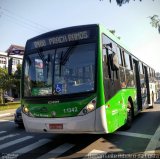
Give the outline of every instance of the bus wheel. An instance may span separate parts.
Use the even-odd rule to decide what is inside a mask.
[[[128,100],[127,109],[127,120],[125,125],[124,126],[124,127],[126,130],[130,128],[131,128],[132,123],[133,119],[133,115],[131,102],[129,101]]]

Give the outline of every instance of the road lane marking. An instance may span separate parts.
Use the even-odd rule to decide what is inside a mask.
[[[5,139],[13,137],[18,135],[20,134],[12,134],[8,135],[5,136],[1,137],[0,136],[0,141],[5,140]]]
[[[93,154],[106,154],[108,152],[104,151],[93,149],[93,150],[89,152],[87,156]]]
[[[134,137],[143,138],[147,139],[151,139],[153,135],[142,134],[138,133],[126,132],[121,131],[117,131],[115,134],[127,136]]]
[[[103,151],[94,149],[93,150],[89,152],[86,156],[83,157],[84,159],[89,158],[105,158],[105,154],[109,153],[107,151]]]
[[[30,139],[34,137],[32,136],[25,136],[27,137],[20,138],[13,141],[11,141],[7,143],[0,145],[0,150],[8,147],[13,145],[24,141]]]
[[[12,120],[0,120],[0,122],[15,122]]]
[[[158,148],[160,145],[160,124],[155,133],[156,134],[154,134],[146,148],[145,152],[143,153],[148,154],[150,153],[155,154],[156,148]]]
[[[4,113],[6,114],[0,114],[0,117],[5,117],[13,115],[10,113]]]
[[[38,158],[38,159],[42,159],[46,158],[49,159],[53,159],[59,156],[69,150],[73,147],[75,146],[75,145],[67,143],[66,143],[62,145],[61,145],[58,147],[52,150]]]
[[[38,141],[25,147],[24,147],[13,152],[11,153],[15,153],[16,155],[16,153],[21,155],[28,152],[41,146],[45,144],[46,144],[52,140],[49,139],[42,139]]]
[[[0,134],[6,133],[6,131],[0,131]]]

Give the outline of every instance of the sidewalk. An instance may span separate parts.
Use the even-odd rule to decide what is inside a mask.
[[[10,109],[8,110],[0,111],[0,118],[5,117],[13,116],[16,110],[17,109]]]

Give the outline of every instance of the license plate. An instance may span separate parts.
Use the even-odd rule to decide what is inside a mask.
[[[63,124],[49,124],[49,129],[63,129]]]

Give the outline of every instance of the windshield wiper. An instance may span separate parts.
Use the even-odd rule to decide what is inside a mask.
[[[71,52],[74,47],[75,46],[72,46],[68,48],[64,54],[64,56],[62,52],[60,62],[61,65],[65,65],[69,58],[71,54]]]
[[[61,53],[60,62],[59,75],[61,76],[62,65],[65,65],[69,58],[71,54],[71,52],[74,47],[75,46],[72,46],[68,48],[64,54],[63,52]]]
[[[43,53],[42,55],[43,51],[42,49],[37,49],[37,52],[40,58],[43,62],[44,64],[45,62],[44,56]]]

